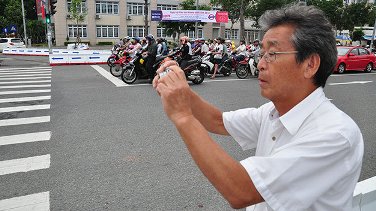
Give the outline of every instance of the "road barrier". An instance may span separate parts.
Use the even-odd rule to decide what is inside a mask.
[[[370,178],[360,182],[358,182],[355,188],[353,196],[353,207],[352,211],[375,211],[376,209],[376,176],[371,178]]]
[[[89,64],[103,64],[107,63],[107,58],[111,55],[111,51],[107,50],[77,50],[57,49],[53,49],[50,55],[48,49],[43,49],[21,48],[10,48],[8,49],[3,49],[3,54],[6,55],[32,56],[49,56],[49,61],[51,66],[62,65],[66,65]]]

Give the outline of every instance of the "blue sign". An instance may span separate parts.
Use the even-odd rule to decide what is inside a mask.
[[[161,10],[152,10],[151,13],[151,20],[154,21],[162,21],[162,17],[163,15]]]
[[[17,32],[17,27],[14,25],[10,25],[9,27],[9,31],[12,32]]]

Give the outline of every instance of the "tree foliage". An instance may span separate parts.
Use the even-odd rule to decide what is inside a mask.
[[[75,46],[80,43],[81,43],[80,34],[79,24],[83,22],[84,22],[85,18],[87,14],[85,9],[83,8],[86,8],[83,4],[82,0],[72,0],[71,3],[70,9],[69,11],[71,15],[77,26],[77,35],[76,39]],[[82,7],[82,11],[81,9]]]

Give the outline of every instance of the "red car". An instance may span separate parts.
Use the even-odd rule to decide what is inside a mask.
[[[375,54],[372,53],[366,49],[362,47],[358,46],[352,46],[346,47],[338,46],[337,48],[338,54],[338,58],[334,71],[341,74],[349,70],[354,70],[358,71],[371,72],[372,70],[375,66],[376,58]]]

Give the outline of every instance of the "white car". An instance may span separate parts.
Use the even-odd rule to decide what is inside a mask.
[[[24,48],[26,47],[23,41],[19,38],[0,38],[0,52],[4,51],[3,50],[3,49],[10,48]]]

